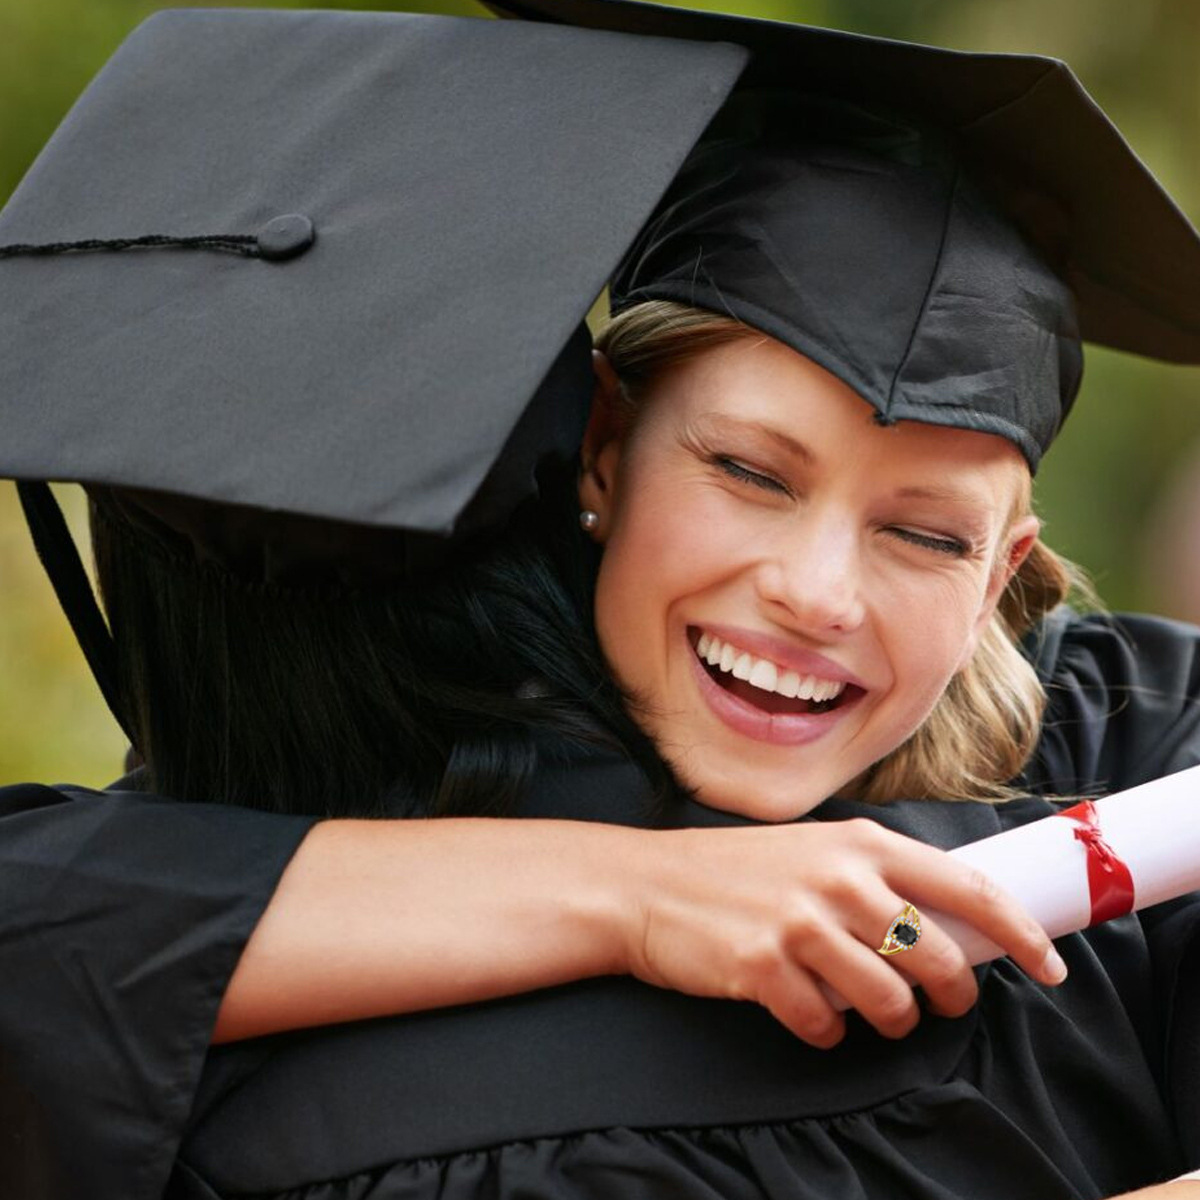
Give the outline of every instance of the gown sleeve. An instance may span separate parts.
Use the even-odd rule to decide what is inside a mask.
[[[312,818],[281,816],[217,805],[186,805],[140,794],[22,785],[0,790],[0,1195],[55,1200],[157,1200],[166,1184],[201,1072],[221,998],[240,954],[296,848],[314,822]]]

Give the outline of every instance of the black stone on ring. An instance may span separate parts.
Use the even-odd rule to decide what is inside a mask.
[[[912,904],[906,904],[905,910],[892,921],[883,942],[876,952],[886,956],[896,954],[910,949],[916,945],[921,933],[920,915]]]

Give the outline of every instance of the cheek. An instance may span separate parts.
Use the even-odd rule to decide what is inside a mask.
[[[675,476],[669,486],[651,478],[627,477],[624,494],[629,500],[615,506],[611,528],[604,547],[596,589],[595,617],[600,643],[611,666],[627,684],[645,676],[653,663],[662,660],[665,642],[671,630],[673,612],[680,603],[736,575],[746,555],[746,530],[736,520],[726,498],[717,489]]]
[[[958,579],[912,581],[888,591],[886,608],[879,609],[881,623],[887,631],[891,658],[898,676],[904,677],[916,704],[932,703],[957,670],[970,644],[983,601],[984,585],[977,577],[965,576]]]
[[[744,520],[740,521],[737,506],[730,503],[728,495],[691,470],[634,470],[624,478],[618,502],[614,507],[612,527],[605,548],[605,559],[614,559],[614,569],[631,578],[642,576],[678,577],[682,583],[719,559],[744,536]]]
[[[617,506],[602,554],[595,594],[595,622],[601,648],[611,668],[626,686],[639,686],[654,643],[653,627],[655,614],[661,612],[671,591],[672,559],[678,557],[683,524],[678,513],[651,492],[640,497],[637,506]],[[630,649],[638,644],[644,652],[634,656]]]

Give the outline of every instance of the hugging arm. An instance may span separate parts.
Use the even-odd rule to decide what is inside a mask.
[[[217,1021],[216,1038],[226,1041],[290,1028],[478,1001],[601,974],[632,974],[649,983],[695,995],[749,1000],[762,1004],[799,1037],[823,1047],[839,1041],[845,1025],[817,986],[829,982],[886,1036],[903,1036],[919,1017],[911,989],[873,949],[905,898],[962,916],[1000,944],[1032,975],[1055,983],[1046,935],[1021,909],[976,873],[937,850],[863,820],[720,829],[647,830],[576,821],[463,819],[402,822],[329,821],[314,829],[297,851],[234,973]],[[906,962],[939,1010],[960,1015],[975,1001],[976,982],[957,946],[931,926],[920,953]]]

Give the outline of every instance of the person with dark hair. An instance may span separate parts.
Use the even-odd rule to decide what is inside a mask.
[[[1200,241],[1064,71],[1038,60],[972,60],[974,94],[955,54],[603,0],[576,0],[571,19],[637,30],[634,34],[371,15],[178,13],[156,17],[103,75],[4,218],[16,279],[61,355],[48,364],[13,338],[13,465],[39,547],[101,682],[144,761],[130,791],[12,788],[4,795],[7,994],[0,997],[7,1168],[48,1195],[124,1196],[1002,1196],[1192,1195],[1200,1183],[1162,1182],[1200,1161],[1200,897],[1188,897],[1051,942],[1013,899],[943,851],[1058,811],[1057,795],[1164,775],[1200,758],[1195,630],[1160,622],[1079,617],[1063,608],[1073,571],[1039,541],[1029,482],[1080,384],[1080,335],[1197,361]],[[638,179],[592,198],[619,262],[588,388],[574,306],[528,364],[489,394],[492,366],[520,356],[501,338],[410,320],[400,416],[374,401],[395,363],[349,356],[347,398],[331,413],[320,318],[277,357],[271,328],[215,327],[246,363],[221,422],[205,408],[214,356],[179,288],[213,291],[268,325],[326,271],[368,279],[380,229],[354,242],[359,201],[322,219],[287,213],[243,238],[236,218],[194,238],[83,236],[77,216],[35,208],[27,197],[62,193],[90,147],[157,71],[164,94],[147,139],[103,140],[105,159],[161,153],[164,187],[210,143],[164,145],[157,128],[191,87],[220,92],[238,137],[208,161],[214,196],[280,146],[274,110],[257,110],[238,92],[247,59],[288,76],[319,54],[331,112],[389,96],[396,63],[472,62],[490,78],[466,116],[486,120],[501,83],[544,71],[479,155],[567,154],[587,120],[663,151]],[[1131,255],[1125,207],[1062,226],[1091,184],[1060,179],[1035,206],[1015,181],[1047,177],[1024,117],[1006,135],[1001,117],[1038,93],[1051,105],[1180,250],[1177,274]],[[459,279],[456,240],[529,278],[545,309],[589,301],[594,270],[551,287],[521,232],[446,228],[444,196],[411,195],[433,229],[406,251]],[[39,478],[84,481],[108,629],[94,619]],[[925,907],[964,918],[1010,954],[976,971]],[[369,120],[444,154],[447,138],[403,96]],[[681,125],[645,100],[687,86],[708,105]],[[586,203],[565,165],[531,215]],[[98,445],[76,439],[95,412],[119,412],[122,427]],[[608,92],[630,121],[578,104],[579,81]],[[126,339],[133,312],[155,314],[145,362]],[[110,272],[122,284],[106,312],[84,303]],[[410,460],[397,482],[365,469],[396,453]],[[289,179],[314,156],[292,147],[276,166]],[[182,434],[153,455],[165,409]],[[481,432],[508,391],[522,403]],[[540,322],[515,304],[512,329]]]

